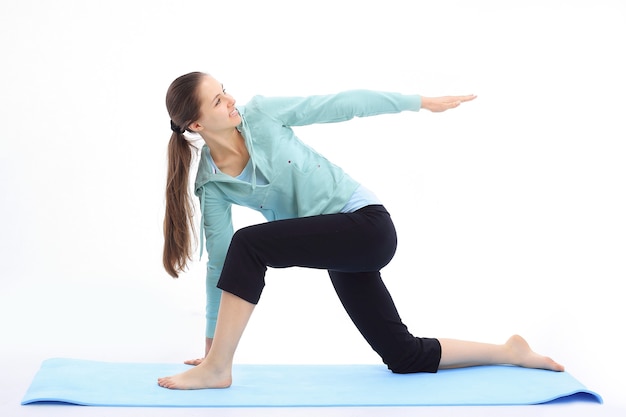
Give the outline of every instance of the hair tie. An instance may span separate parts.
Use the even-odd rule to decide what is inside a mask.
[[[172,131],[180,135],[181,135],[186,131],[177,125],[171,120],[170,121],[170,126]]]

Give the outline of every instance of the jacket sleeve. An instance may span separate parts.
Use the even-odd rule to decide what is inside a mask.
[[[351,90],[331,95],[322,95],[303,97],[272,97],[256,96],[252,99],[250,104],[259,111],[279,121],[286,126],[300,126],[318,123],[329,123],[346,121],[356,117],[364,117],[385,114],[398,113],[404,111],[418,111],[421,107],[421,96],[366,90]]]
[[[206,189],[201,193],[202,219],[202,225],[205,237],[205,242],[208,255],[206,282],[206,293],[207,297],[206,312],[206,337],[212,338],[214,335],[221,296],[221,290],[216,286],[220,276],[228,248],[233,235],[231,204],[213,196]]]

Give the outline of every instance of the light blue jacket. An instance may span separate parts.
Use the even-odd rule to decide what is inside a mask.
[[[232,204],[248,207],[260,212],[268,221],[340,212],[360,185],[338,167],[298,139],[290,127],[321,123],[340,122],[360,117],[419,110],[421,106],[421,96],[363,90],[354,90],[331,95],[300,97],[270,97],[256,96],[243,107],[237,107],[243,120],[238,127],[244,138],[250,157],[252,172],[252,182],[245,182],[215,170],[211,162],[210,152],[207,146],[203,147],[195,184],[195,193],[199,197],[203,224],[200,234],[200,241],[205,237],[208,256],[206,283],[207,297],[207,337],[213,337],[221,293],[216,286],[233,233],[231,210]],[[255,180],[259,174],[268,181],[260,184]]]

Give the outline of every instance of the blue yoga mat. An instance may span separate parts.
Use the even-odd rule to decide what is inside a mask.
[[[393,374],[383,365],[235,365],[233,369],[233,385],[228,389],[183,391],[163,389],[157,385],[157,378],[178,373],[187,369],[188,365],[136,363],[115,363],[59,358],[44,361],[22,401],[23,405],[50,402],[88,406],[157,407],[297,407],[467,405],[515,405],[538,404],[561,399],[602,402],[601,396],[587,389],[567,372],[561,373],[508,366],[488,366],[439,371],[435,374]]]

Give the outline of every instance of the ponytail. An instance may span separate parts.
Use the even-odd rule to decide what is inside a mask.
[[[187,262],[192,259],[192,233],[195,238],[195,230],[193,226],[193,206],[189,190],[189,172],[193,155],[191,146],[181,132],[173,132],[168,146],[168,164],[166,188],[166,203],[164,223],[164,240],[163,263],[166,270],[174,279],[186,268]]]
[[[194,72],[179,77],[169,86],[166,96],[166,105],[170,118],[170,125],[172,132],[168,147],[168,164],[166,188],[166,203],[164,223],[164,239],[163,262],[166,271],[175,278],[186,269],[188,261],[192,260],[192,233],[195,239],[192,199],[189,188],[189,176],[193,153],[196,148],[187,141],[184,134],[191,123],[199,119],[200,115],[201,102],[198,92],[198,85],[207,75],[200,72]]]

